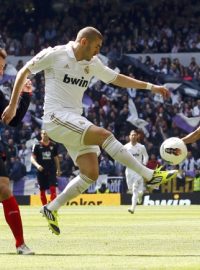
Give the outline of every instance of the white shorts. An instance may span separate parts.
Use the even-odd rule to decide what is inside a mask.
[[[133,171],[131,172],[129,172],[131,171],[126,169],[125,171],[127,186],[130,191],[134,191],[132,190],[137,189],[138,192],[141,193],[144,191],[144,181],[142,177],[143,176],[141,176]]]
[[[100,155],[100,150],[99,146],[95,145],[84,145],[83,140],[84,142],[84,137],[87,130],[93,123],[89,121],[84,117],[76,113],[66,111],[61,111],[45,115],[44,120],[44,128],[47,132],[49,137],[53,140],[64,145],[76,165],[76,160],[78,156],[88,153],[96,153],[98,157],[99,153]]]

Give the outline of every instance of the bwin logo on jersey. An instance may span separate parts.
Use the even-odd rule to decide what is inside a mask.
[[[89,82],[90,81],[84,80],[84,77],[78,78],[69,77],[68,73],[67,75],[66,73],[63,80],[64,83],[75,85],[82,87],[87,87]]]

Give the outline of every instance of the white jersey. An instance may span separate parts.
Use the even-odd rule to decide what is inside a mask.
[[[82,112],[82,101],[84,92],[87,88],[92,77],[96,77],[106,83],[110,83],[117,77],[118,73],[104,65],[96,55],[89,61],[84,60],[82,61],[77,61],[72,48],[74,42],[70,41],[68,44],[54,47],[55,48],[50,47],[43,50],[26,63],[26,67],[34,74],[44,70],[45,74],[45,90],[44,111],[44,115],[50,113],[67,109],[67,110],[81,114]]]
[[[128,168],[126,168],[125,173],[126,177],[126,181],[128,189],[132,193],[132,197],[131,202],[132,202],[131,207],[130,209],[134,212],[139,198],[141,204],[141,199],[145,189],[144,186],[144,181],[141,175],[138,174],[134,171]],[[145,146],[139,143],[137,143],[134,145],[130,142],[123,146],[131,153],[139,162],[145,165],[147,164],[149,157],[147,153],[146,148]]]
[[[134,145],[130,144],[132,143],[130,142],[123,146],[139,161],[139,162],[145,165],[147,164],[149,157],[145,146],[139,143],[137,143]],[[137,173],[132,170],[128,168],[126,168],[126,174],[129,175],[137,175]]]

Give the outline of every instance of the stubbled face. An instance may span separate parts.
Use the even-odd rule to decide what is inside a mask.
[[[87,40],[85,41],[85,45],[83,51],[83,55],[85,60],[90,61],[92,58],[94,56],[98,54],[99,54],[101,46],[102,46],[102,40],[97,38],[93,41],[89,41]]]
[[[0,55],[0,75],[2,76],[4,71],[5,63],[6,62],[5,59],[3,59]]]
[[[138,139],[138,135],[135,131],[131,131],[131,132],[129,136],[130,141],[134,146],[136,144]]]

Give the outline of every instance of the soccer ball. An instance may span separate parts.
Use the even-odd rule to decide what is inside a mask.
[[[172,165],[176,165],[182,162],[187,156],[187,148],[184,142],[179,138],[175,137],[172,137],[167,139],[161,144],[160,149],[160,154],[162,159]]]

